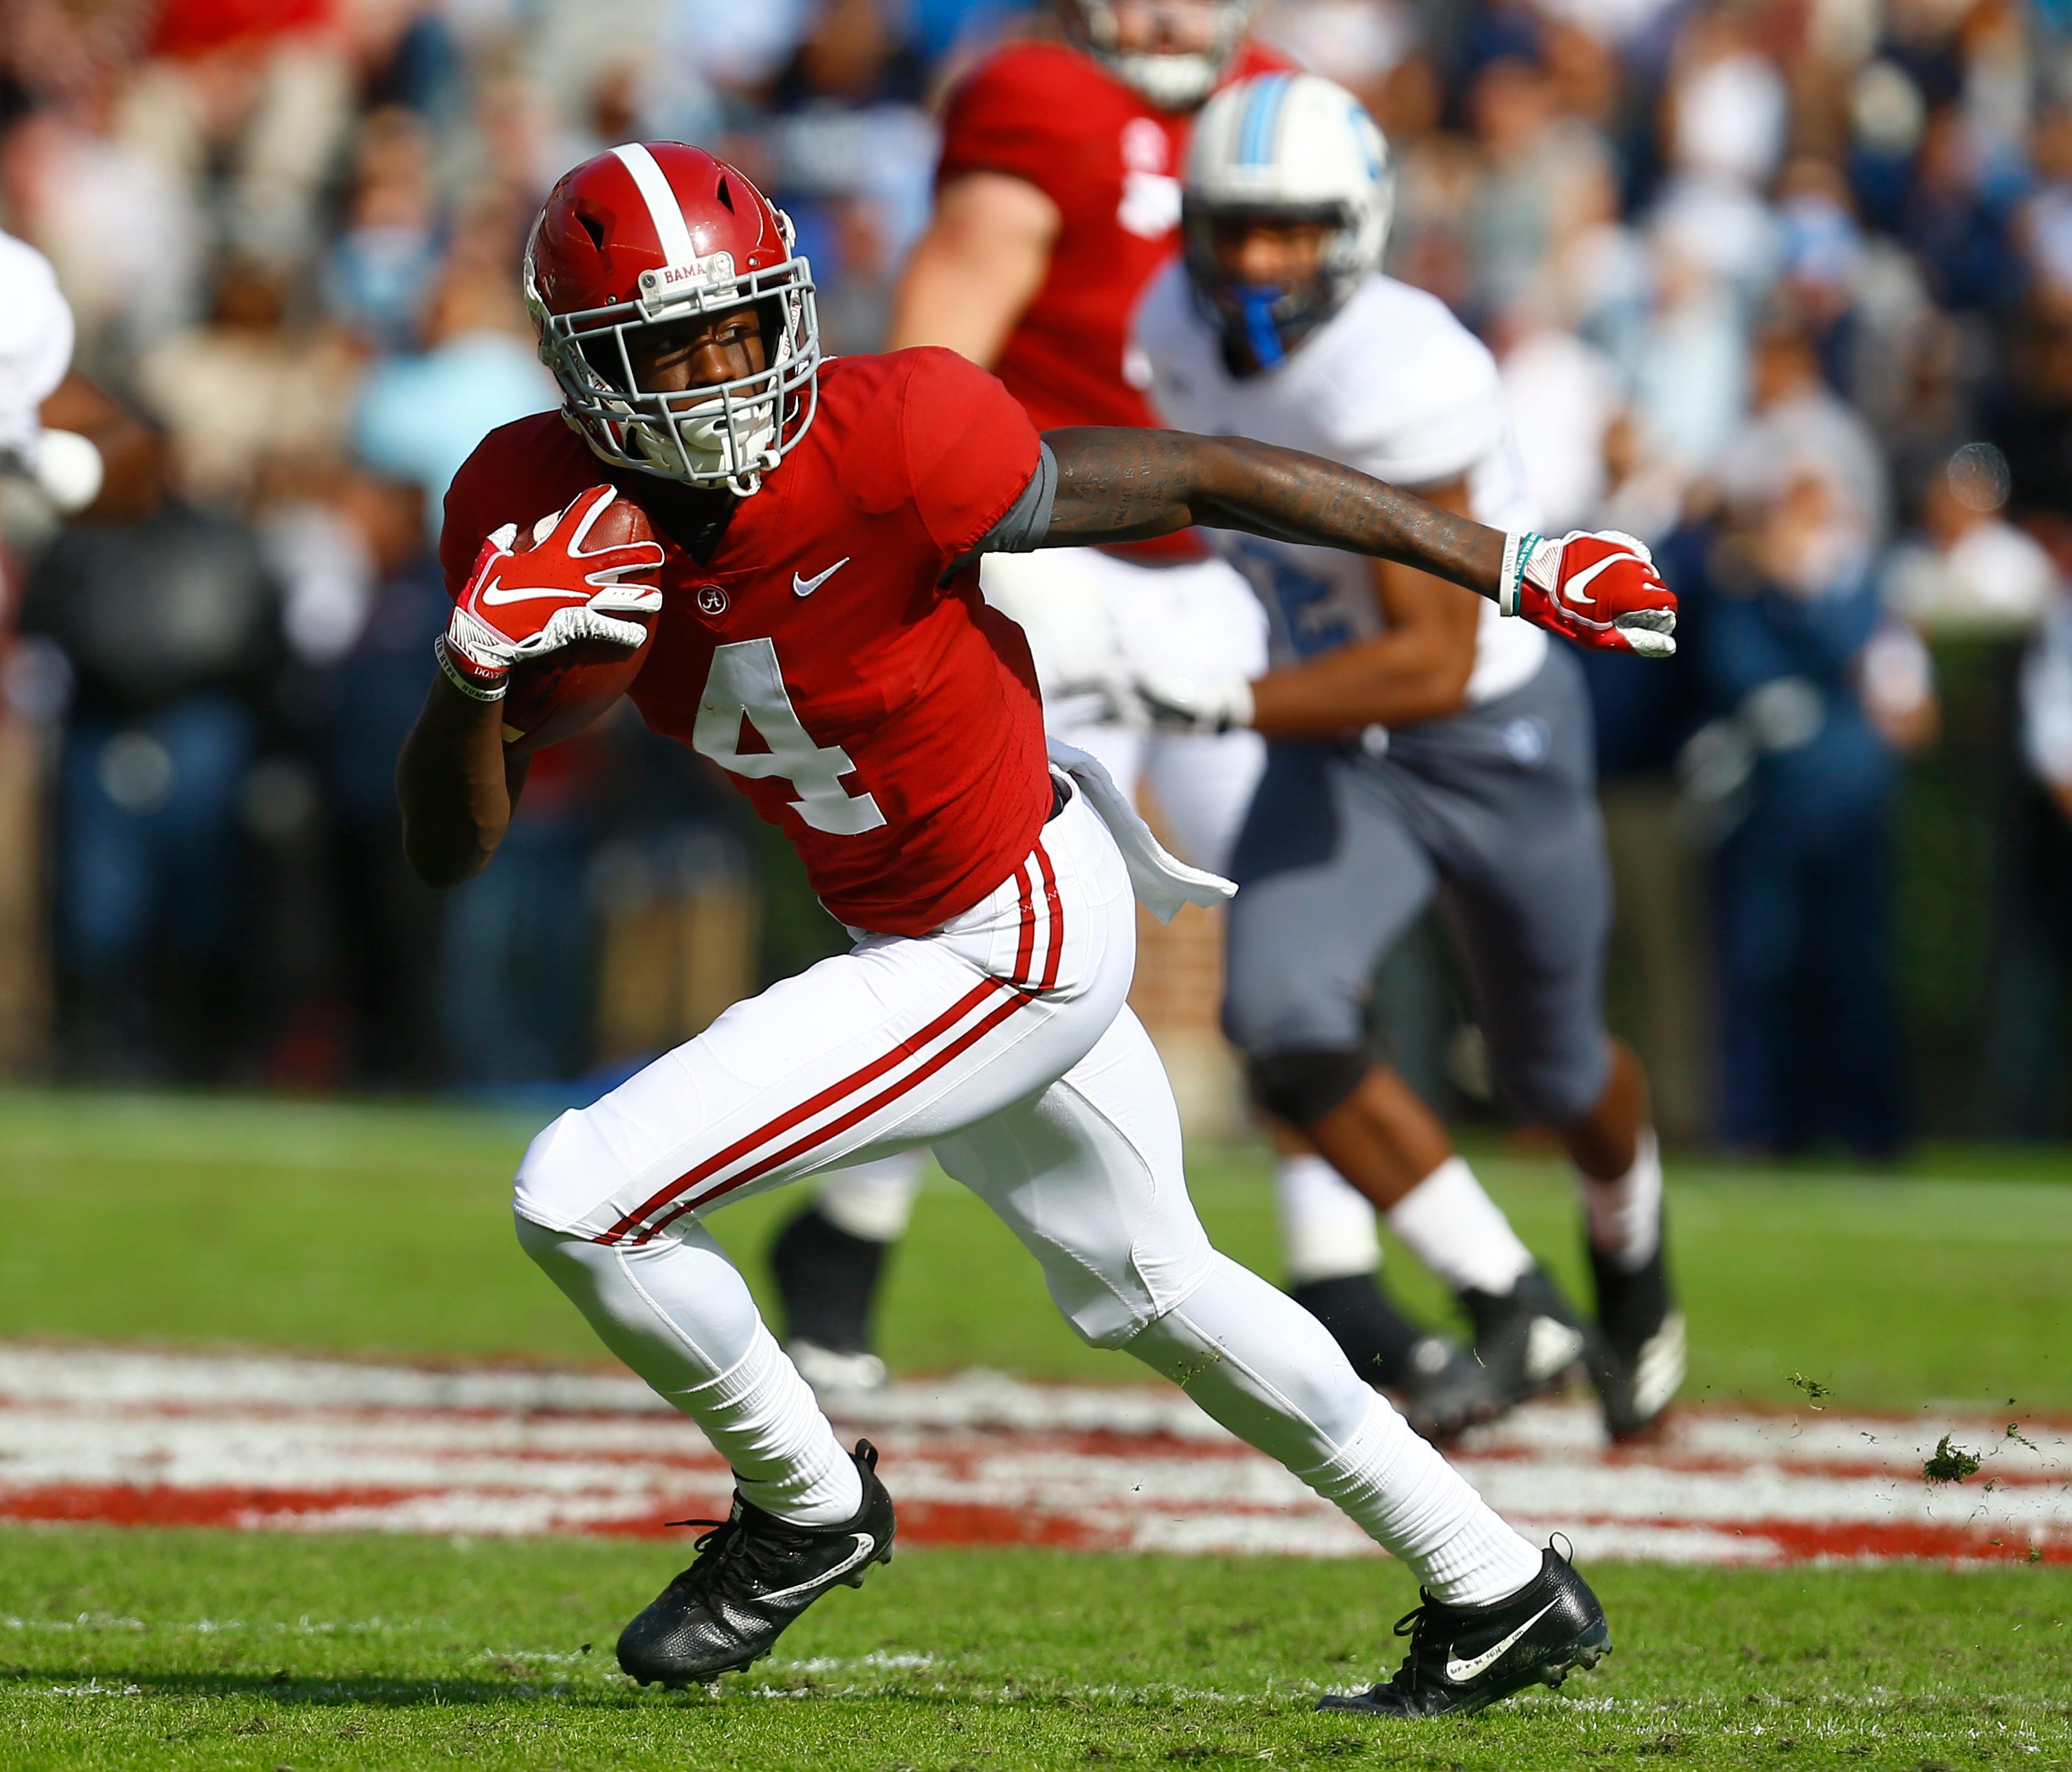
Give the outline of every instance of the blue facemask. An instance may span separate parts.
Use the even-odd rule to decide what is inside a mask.
[[[1230,288],[1227,297],[1235,304],[1242,325],[1244,344],[1260,368],[1272,368],[1284,360],[1287,352],[1274,315],[1274,310],[1285,300],[1288,292],[1278,285],[1240,285]]]

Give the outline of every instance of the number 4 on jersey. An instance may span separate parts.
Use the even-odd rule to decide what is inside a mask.
[[[838,779],[856,767],[843,746],[817,745],[800,723],[783,683],[774,643],[767,637],[720,645],[716,648],[693,728],[693,747],[732,774],[754,780],[776,777],[787,780],[797,796],[791,806],[808,826],[833,835],[857,835],[884,826],[887,821],[871,794],[850,795]],[[746,754],[738,748],[744,718],[769,749]]]

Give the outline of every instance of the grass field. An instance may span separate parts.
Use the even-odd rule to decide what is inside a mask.
[[[2039,1568],[1967,1576],[1930,1569],[1709,1573],[1606,1566],[1597,1579],[1622,1642],[1596,1675],[1461,1724],[1392,1728],[1313,1712],[1315,1692],[1371,1679],[1378,1643],[1409,1596],[1401,1573],[1365,1564],[940,1552],[902,1556],[859,1594],[837,1593],[786,1636],[779,1656],[713,1696],[639,1693],[615,1673],[609,1656],[624,1596],[658,1585],[656,1549],[592,1542],[282,1541],[203,1533],[139,1535],[76,1530],[16,1536],[5,1545],[10,1618],[0,1621],[0,1762],[12,1766],[221,1768],[549,1767],[849,1768],[1350,1764],[1504,1772],[1598,1766],[2060,1766],[2071,1763],[2072,1573]]]
[[[18,1528],[0,1531],[0,1767],[737,1766],[749,1769],[1354,1762],[1442,1769],[1669,1765],[2072,1766],[2072,1570],[1594,1568],[1619,1644],[1600,1673],[1463,1725],[1383,1729],[1311,1712],[1318,1690],[1364,1684],[1393,1663],[1387,1627],[1415,1597],[1392,1564],[910,1550],[859,1595],[837,1594],[786,1637],[780,1659],[706,1696],[637,1694],[610,1664],[615,1628],[676,1565],[676,1548],[604,1540],[458,1541]],[[18,1095],[0,1097],[0,1335],[592,1361],[582,1326],[516,1253],[506,1219],[508,1173],[530,1128],[506,1116],[433,1109]],[[1692,1323],[1695,1390],[1785,1404],[1799,1374],[1832,1386],[1840,1408],[1911,1409],[1932,1400],[2072,1412],[2072,1185],[2063,1156],[1947,1152],[1895,1176],[1673,1166],[1672,1228]],[[1136,1379],[1128,1361],[1083,1350],[1054,1318],[1032,1268],[980,1208],[944,1184],[926,1196],[887,1301],[886,1351],[908,1369],[980,1362],[1037,1375]],[[1555,1165],[1489,1153],[1478,1165],[1529,1240],[1574,1278],[1572,1207]],[[1197,1197],[1218,1240],[1273,1272],[1262,1164],[1242,1151],[1198,1161]],[[781,1196],[722,1213],[713,1228],[751,1256],[788,1205]],[[1429,1306],[1435,1295],[1398,1260],[1401,1290]]]

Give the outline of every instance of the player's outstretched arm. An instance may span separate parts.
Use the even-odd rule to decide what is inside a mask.
[[[1559,540],[1495,531],[1335,462],[1240,438],[1210,438],[1165,430],[1087,427],[1052,430],[1044,435],[1059,468],[1046,546],[1146,538],[1198,524],[1393,560],[1452,582],[1586,646],[1662,656],[1674,652],[1675,598],[1655,573],[1646,549],[1628,536],[1576,532]]]

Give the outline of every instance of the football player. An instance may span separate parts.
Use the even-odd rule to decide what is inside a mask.
[[[1337,465],[1243,441],[1104,426],[1038,432],[997,380],[940,348],[821,361],[811,278],[787,222],[737,170],[682,144],[632,144],[586,161],[551,191],[526,253],[526,295],[565,406],[491,433],[450,491],[442,552],[456,602],[434,684],[397,770],[409,857],[428,882],[457,883],[494,855],[526,773],[507,751],[500,705],[514,668],[578,642],[647,645],[631,697],[650,726],[710,759],[787,837],[854,947],[728,1009],[703,1034],[538,1135],[520,1163],[513,1198],[520,1242],[621,1359],[699,1427],[736,1474],[734,1508],[619,1642],[620,1663],[636,1679],[676,1685],[748,1666],[807,1605],[890,1554],[894,1515],[867,1441],[847,1452],[701,1219],[713,1207],[826,1169],[926,1145],[1025,1242],[1073,1329],[1178,1382],[1218,1421],[1297,1474],[1409,1565],[1426,1590],[1407,1660],[1392,1682],[1341,1702],[1400,1716],[1453,1713],[1597,1659],[1610,1641],[1601,1610],[1564,1558],[1527,1544],[1355,1373],[1314,1316],[1210,1247],[1188,1199],[1170,1086],[1129,1009],[1136,891],[1165,914],[1228,888],[1165,857],[1092,759],[1046,745],[1034,670],[1021,631],[979,596],[975,565],[985,554],[1157,535],[1204,522],[1404,559],[1566,631],[1574,612],[1617,618],[1582,631],[1599,644],[1667,638],[1675,600],[1646,562],[1614,541],[1527,545]],[[603,541],[615,500],[636,503],[658,540]]]
[[[1141,697],[1169,730],[1254,730],[1268,740],[1267,770],[1235,851],[1224,1018],[1260,1101],[1315,1148],[1281,1158],[1279,1188],[1292,1260],[1314,1277],[1296,1293],[1351,1345],[1366,1331],[1372,1369],[1392,1385],[1416,1355],[1393,1313],[1376,1309],[1376,1205],[1404,1240],[1454,1288],[1474,1325],[1478,1375],[1494,1398],[1449,1392],[1451,1408],[1507,1407],[1558,1376],[1586,1346],[1564,1303],[1426,1107],[1394,1071],[1366,1055],[1362,999],[1377,964],[1437,894],[1466,970],[1501,1097],[1519,1113],[1559,1130],[1580,1185],[1598,1316],[1591,1362],[1612,1434],[1626,1438],[1656,1421],[1683,1376],[1683,1322],[1672,1305],[1661,1231],[1661,1167],[1638,1063],[1604,1028],[1599,994],[1611,892],[1594,788],[1592,721],[1580,672],[1564,648],[1408,565],[1253,533],[1225,537],[1273,615],[1275,668],[1251,680],[1182,680],[1164,670],[1141,673]],[[1437,504],[1514,532],[1533,524],[1492,357],[1437,299],[1380,273],[1390,194],[1382,135],[1352,96],[1317,76],[1273,74],[1219,93],[1198,121],[1186,175],[1185,255],[1149,290],[1137,323],[1161,414],[1191,430],[1243,434],[1330,458],[1418,490]]]
[[[1177,245],[1180,171],[1194,113],[1220,84],[1285,64],[1247,39],[1253,0],[1056,0],[1060,40],[1013,42],[987,58],[956,87],[947,107],[933,222],[915,249],[896,297],[890,347],[943,345],[995,372],[1041,429],[1075,425],[1152,425],[1128,340],[1128,319],[1148,281]],[[1110,697],[1086,692],[1127,676],[1131,662],[1159,662],[1199,677],[1256,676],[1268,662],[1263,613],[1240,577],[1190,531],[1140,541],[989,557],[980,569],[984,594],[1022,625],[1033,649],[1050,732],[1096,755],[1127,795],[1148,780],[1166,824],[1192,862],[1222,870],[1264,759],[1256,734],[1154,732],[1104,717]],[[771,1250],[791,1351],[816,1384],[833,1394],[882,1382],[883,1366],[870,1347],[870,1310],[887,1248],[905,1230],[922,1167],[919,1156],[830,1175]]]

